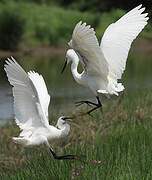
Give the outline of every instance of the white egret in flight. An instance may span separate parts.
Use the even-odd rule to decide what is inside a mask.
[[[9,81],[13,88],[14,103],[15,119],[16,123],[22,131],[18,137],[13,137],[14,142],[25,146],[38,145],[43,144],[49,148],[51,153],[55,159],[78,159],[79,157],[75,155],[71,155],[57,156],[50,145],[48,141],[49,140],[57,139],[62,138],[68,135],[70,130],[70,125],[66,122],[71,118],[62,116],[58,120],[56,127],[49,125],[48,114],[48,108],[50,101],[50,96],[47,89],[45,82],[42,76],[35,72],[31,71],[26,73],[13,57],[12,57],[6,61],[5,68],[6,73]]]
[[[72,38],[68,44],[73,49],[69,49],[66,54],[66,61],[62,71],[63,72],[67,64],[72,60],[71,69],[73,76],[77,83],[87,87],[93,92],[96,97],[98,102],[97,104],[89,101],[83,101],[77,102],[80,104],[85,103],[96,106],[94,108],[87,112],[89,114],[96,109],[103,106],[102,105],[99,98],[98,93],[109,94],[114,94],[118,96],[118,93],[124,90],[124,86],[120,83],[118,83],[118,79],[121,79],[122,74],[125,70],[126,62],[129,50],[133,41],[146,25],[149,18],[147,17],[148,13],[143,13],[146,8],[142,8],[142,5],[140,5],[133,9],[126,14],[117,21],[108,26],[108,27],[105,31],[101,41],[100,46],[96,37],[94,29],[85,23],[79,22],[75,27],[72,36]],[[82,73],[78,73],[77,68],[79,63],[79,59],[82,64],[84,69]]]

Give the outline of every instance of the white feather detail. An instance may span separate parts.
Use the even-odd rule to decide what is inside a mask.
[[[125,70],[126,62],[131,45],[133,41],[146,25],[149,18],[147,17],[147,13],[142,14],[145,9],[146,8],[141,8],[142,6],[143,5],[139,5],[139,6],[133,9],[126,14],[122,17],[116,22],[108,26],[102,38],[100,47],[109,65],[109,68],[111,75],[112,73],[115,79],[120,79],[124,70]]]
[[[8,79],[10,83],[13,87],[14,105],[15,117],[17,125],[25,132],[39,127],[48,126],[49,124],[47,117],[48,115],[48,111],[47,113],[50,98],[47,92],[46,86],[42,76],[37,75],[30,79],[28,75],[16,61],[12,56],[12,58],[7,60],[5,66],[4,70],[5,69]],[[44,87],[41,88],[39,93],[37,82],[42,83],[40,84]],[[46,104],[44,104],[44,99],[46,99]],[[44,91],[44,93],[41,92],[42,88]]]

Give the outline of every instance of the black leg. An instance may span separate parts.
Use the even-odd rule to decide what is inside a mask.
[[[98,103],[94,105],[97,107],[95,107],[89,111],[88,110],[87,114],[92,115],[90,113],[97,109],[101,107],[102,110],[102,105],[98,96],[96,96]]]
[[[73,155],[67,155],[61,156],[57,156],[54,151],[50,148],[49,147],[51,154],[52,154],[54,159],[61,160],[78,160],[82,162],[86,162],[81,159],[82,157],[83,156]]]
[[[79,106],[83,104],[92,105],[96,106],[98,104],[88,101],[80,101],[75,103],[77,107],[78,106]]]
[[[85,104],[90,105],[96,106],[94,108],[87,112],[87,114],[92,115],[90,113],[97,109],[101,107],[102,109],[102,105],[98,96],[96,96],[98,103],[97,104],[89,101],[80,101],[76,103],[78,106],[85,103]]]

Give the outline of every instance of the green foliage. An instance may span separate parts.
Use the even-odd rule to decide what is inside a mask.
[[[5,1],[8,3],[0,3],[0,10],[1,14],[0,19],[0,47],[4,49],[10,49],[15,50],[20,42],[26,46],[43,46],[41,45],[49,46],[47,45],[54,46],[61,46],[67,43],[71,38],[72,33],[73,29],[77,23],[81,20],[86,23],[91,25],[96,30],[97,37],[101,38],[107,26],[112,23],[118,20],[126,12],[119,9],[114,9],[107,13],[99,14],[95,14],[88,12],[83,13],[79,11],[75,10],[65,9],[51,5],[51,0],[49,5],[45,6],[46,2],[42,5],[34,3],[23,3],[19,1],[17,2],[9,2]],[[145,29],[143,34],[147,39],[151,38],[151,25],[147,25]],[[65,4],[71,3],[69,1],[65,1]],[[82,0],[81,3],[86,2]],[[21,38],[23,34],[23,40]],[[92,2],[91,0],[88,4]],[[26,23],[24,22],[26,18]]]
[[[105,30],[110,24],[115,22],[121,17],[125,14],[125,11],[118,9],[114,9],[110,11],[110,12],[102,14],[100,17],[100,20],[98,26],[96,30],[97,36],[101,38],[101,37],[104,33]]]
[[[33,2],[39,4],[49,4],[51,0],[24,0],[25,2],[29,2],[29,3]],[[17,0],[19,1],[21,0]]]
[[[7,50],[16,50],[22,38],[22,36],[24,32],[25,20],[23,17],[19,8],[13,6],[5,7],[3,5],[3,8],[1,12],[0,13],[0,49]]]
[[[23,11],[26,18],[27,19],[29,19],[27,23],[24,39],[30,43],[28,40],[38,43],[53,45],[65,44],[66,43],[70,40],[73,29],[76,23],[78,23],[80,20],[85,21],[95,27],[96,27],[98,20],[98,16],[95,16],[90,13],[81,13],[76,11],[66,10],[62,9],[58,7],[51,7],[35,5],[33,3],[30,8],[28,4],[21,4],[20,7]],[[32,39],[31,37],[32,34]]]
[[[86,0],[82,0],[72,1],[67,0],[63,1],[65,0],[60,0],[60,2],[61,6],[66,7],[66,6],[70,8],[70,9],[74,9],[84,12],[84,11],[97,12],[98,7],[99,3],[99,1],[97,0],[88,0],[90,1]]]
[[[81,13],[74,11],[70,11],[72,10],[65,11],[60,9],[59,11],[56,11],[56,20],[54,21],[52,17],[51,21],[52,20],[51,24],[53,28],[53,25],[55,28],[50,29],[50,35],[49,39],[50,41],[50,45],[52,45],[52,43],[60,44],[67,43],[71,38],[72,33],[75,25],[77,23],[81,20],[90,24],[93,26],[95,26],[95,23],[97,18],[94,16],[88,13],[84,13],[82,17],[82,15]]]
[[[41,5],[49,5],[58,6],[64,8],[72,9],[83,12],[86,11],[93,12],[95,13],[100,12],[100,13],[109,11],[114,8],[125,9],[123,10],[128,10],[128,11],[137,6],[142,2],[137,2],[137,0],[132,0],[134,1],[128,0],[123,1],[121,0],[117,0],[113,1],[109,0],[74,0],[76,1],[70,0],[11,0],[11,2],[15,2],[20,3],[20,2],[27,3],[33,3]],[[143,5],[145,6],[151,17],[151,12],[152,6],[150,0],[146,0],[148,1],[144,1]],[[0,2],[7,3],[5,2],[10,2],[10,0],[0,0]]]

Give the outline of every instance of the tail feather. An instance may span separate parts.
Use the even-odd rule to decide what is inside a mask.
[[[120,94],[117,94],[125,89],[123,85],[121,84],[123,83],[116,83],[114,84],[115,83],[109,85],[107,90],[103,90],[101,89],[97,91],[98,93],[107,94],[114,94],[118,96]]]
[[[125,89],[123,85],[121,84],[123,83],[118,83],[116,89],[117,92],[120,92],[124,90]]]
[[[25,146],[28,144],[28,140],[23,137],[13,137],[13,141],[18,144],[21,144]]]

